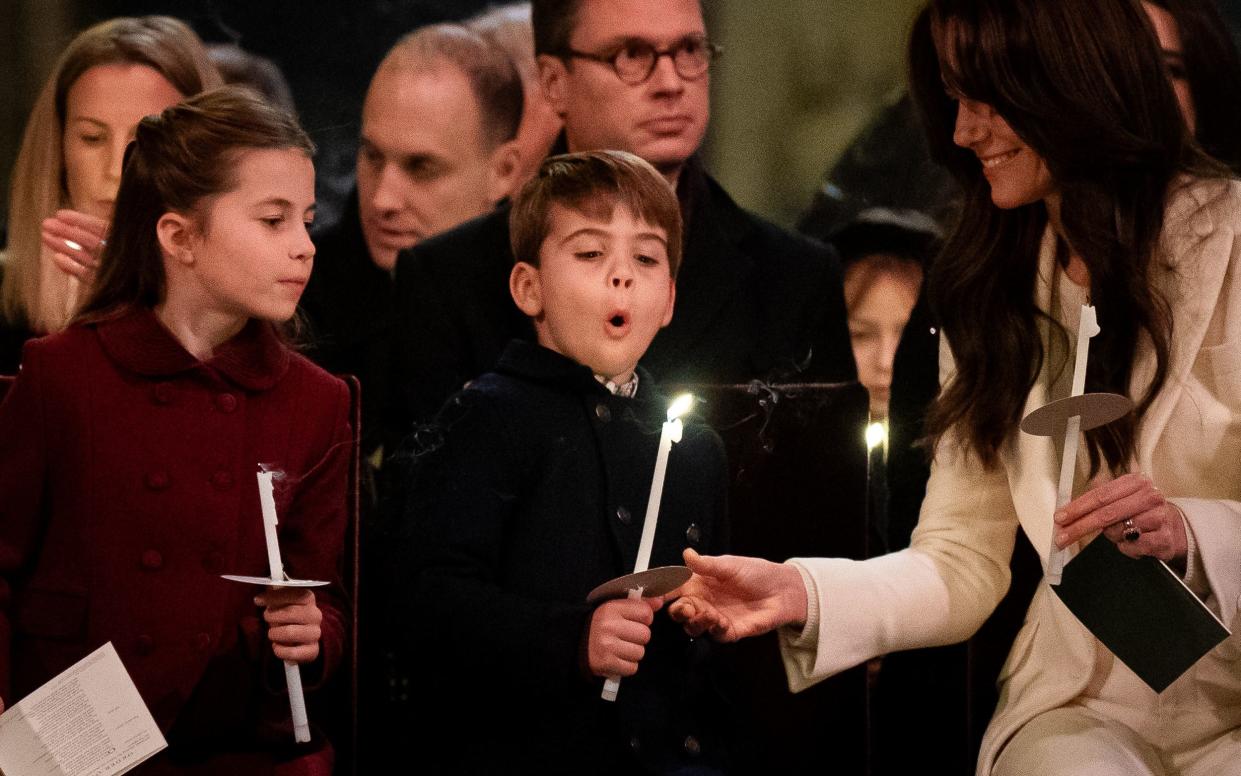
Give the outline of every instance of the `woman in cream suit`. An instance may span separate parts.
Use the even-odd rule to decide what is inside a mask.
[[[686,556],[696,574],[671,610],[690,630],[730,641],[779,627],[786,670],[794,692],[879,654],[965,640],[983,623],[1007,590],[1012,547],[1019,526],[1045,559],[1053,543],[1078,551],[1101,533],[1130,557],[1153,556],[1165,561],[1231,627],[1241,591],[1241,186],[1192,145],[1142,7],[1131,0],[934,0],[916,27],[911,48],[913,83],[934,147],[966,187],[966,212],[927,281],[943,325],[942,392],[927,420],[936,458],[911,548],[864,562],[817,558],[773,564],[750,558]],[[1044,584],[1037,593],[1000,677],[1001,699],[982,746],[977,772],[983,774],[1241,774],[1241,639],[1231,637],[1157,695],[1090,634]],[[1059,452],[1054,441],[1017,430],[1025,413],[1069,394],[1080,306],[1093,303],[1103,332],[1092,341],[1086,390],[1126,393],[1137,405],[1129,417],[1083,436],[1073,502],[1056,511]]]

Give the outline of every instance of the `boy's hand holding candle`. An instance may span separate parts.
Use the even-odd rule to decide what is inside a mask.
[[[639,663],[645,655],[645,646],[651,639],[651,626],[655,613],[662,607],[664,599],[660,597],[613,599],[602,604],[592,613],[587,648],[587,661],[590,672],[597,677],[632,676],[637,672]]]

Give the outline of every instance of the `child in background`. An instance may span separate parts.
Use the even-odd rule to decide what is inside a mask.
[[[135,774],[328,774],[333,753],[318,733],[310,745],[295,747],[278,659],[299,662],[308,692],[323,682],[340,660],[345,634],[340,587],[261,591],[219,578],[222,572],[266,575],[267,561],[255,474],[258,463],[273,464],[287,474],[277,496],[285,568],[291,576],[337,581],[345,523],[350,431],[348,388],[287,348],[276,327],[294,314],[315,254],[306,230],[314,208],[313,145],[292,118],[233,86],[200,95],[141,121],[125,162],[112,231],[91,297],[66,331],[26,344],[21,372],[0,408],[0,696],[15,701],[110,640],[170,744]]]
[[[726,760],[720,718],[724,716],[710,671],[709,645],[686,638],[661,611],[661,598],[585,603],[595,586],[633,570],[667,402],[637,363],[659,330],[671,320],[682,243],[678,203],[664,179],[646,162],[622,152],[594,152],[549,158],[515,199],[510,221],[515,258],[509,286],[517,306],[534,321],[538,344],[513,341],[495,367],[448,401],[437,420],[438,441],[417,458],[405,517],[411,597],[406,620],[424,670],[415,697],[430,719],[419,763],[435,773],[670,773],[688,767],[711,774]],[[724,547],[726,471],[722,442],[710,428],[692,421],[671,453],[650,566],[679,564],[683,547]],[[625,676],[615,704],[599,698],[605,676]]]

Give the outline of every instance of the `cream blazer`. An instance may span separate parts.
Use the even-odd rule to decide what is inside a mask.
[[[1010,559],[1019,525],[1045,560],[1051,541],[1059,455],[1052,440],[1016,432],[1002,451],[1002,465],[989,472],[947,439],[938,447],[919,521],[908,549],[870,560],[796,559],[812,602],[808,625],[802,632],[782,629],[781,646],[790,689],[796,692],[842,670],[888,652],[958,642],[970,637],[991,613],[1008,589]],[[1206,576],[1207,602],[1231,629],[1241,597],[1241,202],[1241,181],[1185,179],[1171,192],[1159,248],[1165,269],[1154,270],[1154,281],[1171,302],[1174,321],[1169,377],[1140,425],[1135,470],[1148,473],[1159,488],[1184,511],[1197,544],[1196,577]],[[1001,699],[982,744],[977,774],[988,775],[1000,749],[1018,729],[1038,713],[1069,703],[1084,691],[1094,669],[1096,642],[1046,585],[1040,585],[1000,676]],[[1241,704],[1241,641],[1236,635],[1214,651],[1217,664],[1231,670],[1222,679],[1228,704]],[[1054,244],[1049,231],[1040,252],[1037,302],[1047,312],[1053,279]],[[1148,385],[1156,363],[1152,348],[1140,345],[1132,386]],[[1028,396],[1025,413],[1048,402],[1045,373]],[[941,375],[951,373],[951,359],[942,348]],[[1167,691],[1195,679],[1195,667]]]

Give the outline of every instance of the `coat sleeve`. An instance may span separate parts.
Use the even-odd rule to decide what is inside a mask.
[[[939,443],[920,514],[909,549],[862,561],[837,558],[793,559],[806,583],[811,615],[803,631],[781,630],[781,648],[790,689],[797,692],[819,681],[876,656],[895,651],[954,643],[969,638],[983,623],[1006,593],[1010,580],[1010,563],[1019,523],[1004,467],[986,468],[948,434]],[[941,373],[948,374],[952,368],[946,342],[941,347]]]
[[[26,346],[21,371],[0,406],[0,698],[8,705],[16,700],[11,694],[13,580],[31,562],[45,518],[44,494],[48,464],[47,423],[44,392],[40,385],[42,364],[36,347]]]
[[[320,657],[303,671],[307,689],[314,689],[323,684],[339,666],[345,649],[347,628],[346,619],[350,604],[342,588],[341,565],[345,532],[348,519],[348,482],[353,436],[349,418],[349,392],[343,381],[334,380],[337,390],[331,413],[333,431],[328,445],[314,464],[300,478],[282,526],[281,546],[287,572],[295,578],[328,580],[332,584],[315,590],[316,602],[322,614],[320,646]]]
[[[453,664],[435,670],[495,676],[499,681],[531,682],[529,689],[547,692],[581,680],[578,652],[592,608],[585,603],[573,604],[535,598],[501,584],[509,523],[518,518],[515,507],[522,492],[528,454],[491,401],[477,391],[467,390],[452,398],[441,413],[435,440],[426,449],[414,452],[413,478],[404,514],[402,556],[412,558],[410,596],[403,625],[404,632],[436,639],[440,653]]]

